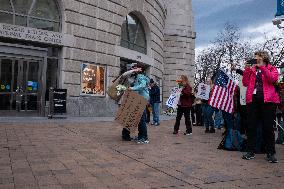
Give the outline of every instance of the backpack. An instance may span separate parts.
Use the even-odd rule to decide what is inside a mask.
[[[241,135],[239,130],[232,129],[228,129],[225,134],[221,142],[218,147],[218,149],[221,149],[233,151],[244,151],[246,147],[246,142],[244,138]]]

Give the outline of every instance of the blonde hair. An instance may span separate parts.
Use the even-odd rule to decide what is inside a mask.
[[[271,63],[270,62],[270,57],[267,51],[257,51],[253,54],[256,55],[257,55],[263,58],[263,61],[267,64]]]
[[[190,85],[188,78],[186,75],[181,75],[181,80],[187,84]]]

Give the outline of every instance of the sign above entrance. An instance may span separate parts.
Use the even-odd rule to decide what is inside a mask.
[[[64,34],[57,32],[55,32],[33,28],[26,27],[13,25],[2,23],[0,23],[0,36],[3,37],[18,39],[43,43],[58,45],[62,46],[65,45],[72,45],[74,42],[74,38],[72,35]]]

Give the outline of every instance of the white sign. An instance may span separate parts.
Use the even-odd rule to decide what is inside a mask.
[[[204,84],[205,83],[200,83],[198,86],[198,91],[196,95],[196,97],[202,99],[207,100],[209,99],[210,91],[210,85]]]
[[[175,87],[175,89],[174,87],[171,91],[171,94],[167,101],[166,100],[166,105],[169,107],[171,107],[175,109],[176,109],[180,98],[180,93],[181,95],[182,88]]]
[[[20,39],[30,41],[59,45],[66,45],[66,43],[71,44],[74,42],[74,38],[70,35],[66,34],[63,35],[62,33],[49,31],[45,30],[20,26],[7,24],[3,23],[0,23],[0,36],[3,37]]]
[[[242,80],[243,77],[241,75],[239,83],[240,91],[240,104],[242,105],[246,105],[246,93],[247,89],[244,85],[243,87]]]

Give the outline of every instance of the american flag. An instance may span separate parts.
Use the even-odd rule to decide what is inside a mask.
[[[234,109],[233,110],[234,107],[233,98],[235,90],[237,85],[234,82],[224,71],[220,70],[219,70],[216,75],[214,84],[213,89],[211,92],[209,100],[209,105],[218,109],[224,110],[225,111],[229,113],[232,113]]]

